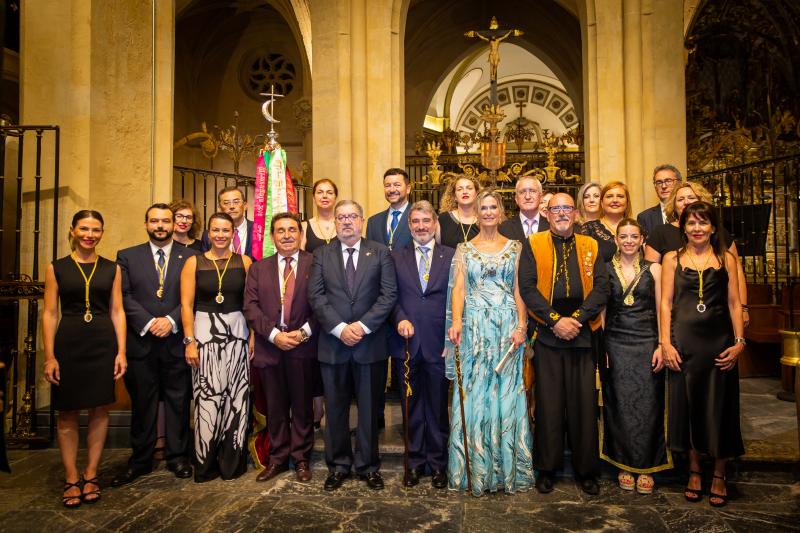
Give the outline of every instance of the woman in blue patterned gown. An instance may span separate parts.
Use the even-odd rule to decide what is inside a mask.
[[[502,237],[496,229],[504,217],[501,197],[498,192],[483,190],[475,201],[480,232],[471,242],[459,244],[453,261],[448,299],[446,357],[447,378],[455,378],[455,347],[459,348],[464,397],[464,405],[471,486],[474,495],[501,490],[510,493],[530,488],[534,483],[531,434],[528,420],[526,396],[523,380],[523,352],[527,319],[525,309],[516,285],[518,260],[522,244]],[[455,386],[453,392],[449,449],[448,480],[450,489],[464,490],[468,489],[459,387]]]

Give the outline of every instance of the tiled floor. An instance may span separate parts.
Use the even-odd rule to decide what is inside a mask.
[[[599,497],[586,497],[568,476],[560,478],[553,494],[541,495],[533,491],[512,495],[492,494],[477,498],[446,490],[434,490],[425,477],[417,488],[405,489],[401,486],[402,470],[399,408],[395,404],[387,411],[387,429],[382,436],[383,468],[387,489],[375,493],[354,478],[333,494],[321,489],[326,471],[320,455],[321,440],[315,448],[312,483],[300,484],[290,472],[268,483],[256,483],[253,469],[235,481],[218,480],[203,484],[177,479],[162,467],[126,487],[115,489],[106,487],[114,471],[126,463],[127,449],[107,449],[100,480],[105,484],[101,502],[75,510],[64,510],[60,503],[61,468],[57,450],[10,451],[13,475],[0,474],[0,531],[378,531],[385,533],[396,531],[639,531],[800,531],[800,473],[797,466],[797,430],[794,404],[776,401],[777,380],[750,379],[742,381],[742,424],[748,455],[730,467],[730,505],[722,510],[711,509],[705,499],[699,504],[688,504],[681,495],[685,477],[676,471],[657,475],[657,491],[648,497],[622,491],[614,483],[614,470],[606,469]]]

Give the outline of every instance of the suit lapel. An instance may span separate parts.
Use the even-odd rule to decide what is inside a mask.
[[[359,254],[355,277],[353,295],[356,294],[368,265],[372,263],[375,259],[375,251],[370,247],[365,245],[365,240],[362,239]]]
[[[388,210],[383,211],[378,218],[379,226],[379,234],[381,238],[380,242],[387,246],[389,245],[389,241],[387,235],[387,222],[389,215],[390,209],[386,209]]]
[[[341,280],[344,287],[349,296],[353,296],[347,284],[345,272],[345,253],[343,252],[342,243],[338,241],[332,241],[328,246],[333,254],[333,262],[337,271],[337,278]]]
[[[306,280],[309,274],[311,263],[311,259],[301,252],[298,257],[298,263],[295,274],[295,290],[293,296],[292,301],[293,305],[298,298],[298,294],[302,291],[297,290],[302,280],[303,286],[304,288],[306,285]]]
[[[179,283],[181,270],[186,257],[188,256],[187,250],[183,245],[173,241],[173,243],[167,265],[167,269],[165,283],[166,286],[173,286],[172,283]]]
[[[159,284],[158,274],[156,266],[149,242],[142,245],[141,249],[142,263],[146,272],[146,276],[149,281],[151,286],[157,288]],[[168,266],[167,275],[170,274],[169,268]]]
[[[427,285],[429,289],[443,272],[444,262],[445,264],[444,254],[441,248],[435,246],[431,258],[431,263],[428,282]]]
[[[412,278],[414,278],[416,282],[416,286],[421,294],[424,293],[422,289],[421,283],[419,277],[419,270],[416,258],[415,248],[416,244],[412,241],[411,245],[403,250],[406,255],[404,260],[408,269],[412,274]],[[430,279],[430,272],[429,277]]]
[[[407,205],[398,222],[398,226],[395,232],[394,241],[395,245],[396,245],[404,241],[404,235],[410,237],[410,230],[408,224],[408,220],[410,209],[410,205]]]

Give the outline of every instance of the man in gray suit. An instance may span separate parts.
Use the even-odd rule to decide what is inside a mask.
[[[378,452],[378,415],[383,392],[388,353],[386,324],[397,298],[395,269],[387,246],[362,238],[363,208],[351,199],[337,202],[334,212],[338,240],[316,250],[309,285],[309,301],[321,326],[318,353],[323,381],[326,406],[325,457],[330,472],[323,488],[329,491],[339,488],[349,475],[352,467],[371,489],[382,489],[384,485],[379,471],[380,463]],[[355,396],[357,405],[356,453],[352,450],[349,426],[350,401]]]

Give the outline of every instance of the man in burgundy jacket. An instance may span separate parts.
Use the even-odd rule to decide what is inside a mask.
[[[308,482],[312,477],[309,462],[314,440],[312,389],[314,361],[317,355],[318,325],[308,301],[308,281],[314,256],[299,249],[302,231],[299,217],[291,213],[279,213],[272,218],[270,230],[277,253],[252,265],[248,273],[245,290],[244,313],[248,323],[255,330],[255,352],[252,364],[253,372],[258,372],[266,395],[267,423],[270,440],[270,463],[257,477],[257,481],[266,481],[287,470],[292,459],[298,481]]]

